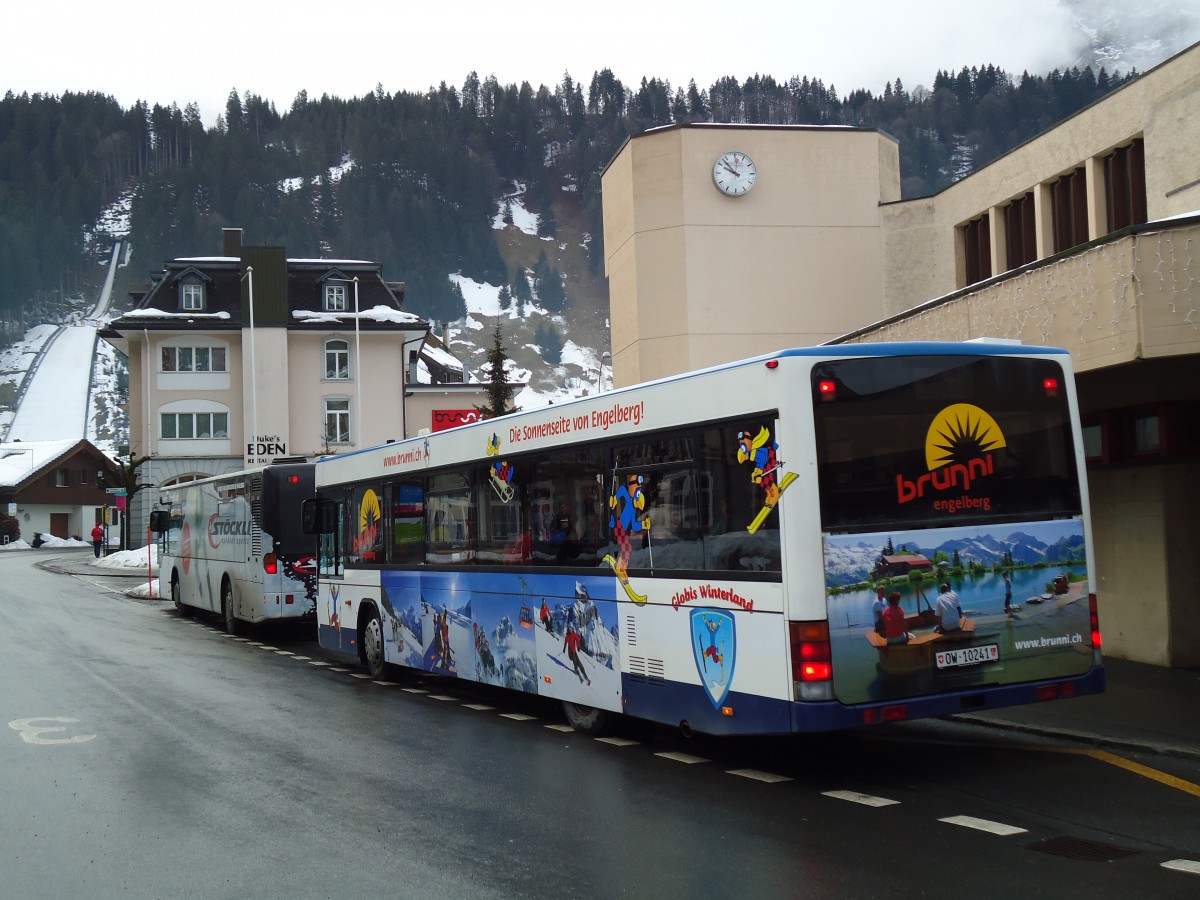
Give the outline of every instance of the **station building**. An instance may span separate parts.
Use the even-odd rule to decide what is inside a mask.
[[[897,143],[881,131],[854,128],[691,124],[664,127],[631,137],[608,164],[602,182],[614,384],[626,385],[783,348],[826,343],[996,338],[1067,348],[1076,368],[1088,469],[1104,651],[1111,655],[1160,665],[1200,666],[1200,524],[1200,133],[1200,47],[1198,43],[933,196],[902,200]],[[754,163],[754,185],[744,190],[721,184],[721,160],[731,153]]]

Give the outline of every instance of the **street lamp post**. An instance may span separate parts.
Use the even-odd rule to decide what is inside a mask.
[[[600,362],[598,367],[597,380],[597,393],[602,392],[603,369],[605,360],[611,359],[611,355],[608,351],[604,351],[601,356]]]
[[[257,423],[257,406],[256,365],[254,327],[254,303],[253,280],[253,266],[247,266],[245,277],[247,279],[249,311],[251,384],[252,404],[251,442],[256,444],[258,440]]]

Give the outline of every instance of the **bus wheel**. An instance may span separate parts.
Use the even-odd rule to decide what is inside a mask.
[[[367,614],[359,630],[360,653],[365,669],[370,676],[377,678],[382,676],[385,669],[382,625],[378,613],[372,609]]]
[[[226,632],[232,635],[237,635],[239,628],[239,623],[234,613],[233,591],[231,583],[227,580],[222,583],[221,600],[222,611],[224,618]]]
[[[609,722],[609,716],[606,711],[591,707],[563,701],[562,705],[566,719],[569,725],[577,731],[592,736],[602,734]]]
[[[190,617],[192,614],[192,608],[182,603],[181,596],[181,591],[178,576],[173,573],[170,585],[170,596],[177,611],[184,617]]]

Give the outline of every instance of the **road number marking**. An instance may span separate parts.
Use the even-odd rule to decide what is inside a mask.
[[[9,727],[19,732],[22,738],[26,743],[40,745],[76,744],[86,742],[95,738],[96,734],[80,734],[64,738],[53,738],[41,737],[45,734],[62,733],[67,730],[60,725],[43,725],[37,723],[76,723],[80,720],[69,717],[33,717],[9,721]]]

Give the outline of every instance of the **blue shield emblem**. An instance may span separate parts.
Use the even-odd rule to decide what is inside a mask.
[[[733,676],[736,653],[735,620],[730,613],[715,610],[693,609],[690,613],[693,651],[700,679],[715,709],[720,709],[729,691]]]

